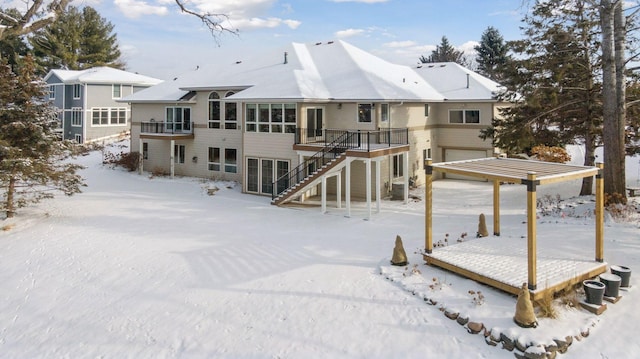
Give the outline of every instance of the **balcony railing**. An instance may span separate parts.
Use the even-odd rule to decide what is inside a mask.
[[[347,141],[346,148],[363,150],[368,152],[374,149],[378,149],[383,146],[395,146],[408,145],[408,129],[404,128],[396,129],[397,128],[381,129],[374,131],[348,130],[325,129],[321,130],[297,128],[295,138],[295,144],[308,144],[328,146],[338,139],[342,141]]]
[[[193,122],[178,122],[174,123],[158,122],[141,122],[141,133],[152,134],[193,134]]]

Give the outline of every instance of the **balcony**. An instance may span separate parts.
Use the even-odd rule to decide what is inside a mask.
[[[166,122],[142,122],[140,129],[140,137],[143,138],[170,139],[194,139],[193,128],[193,122],[176,122],[172,123]]]
[[[294,150],[316,151],[331,144],[338,139],[340,139],[350,156],[363,157],[374,157],[408,150],[409,143],[408,132],[408,128],[395,128],[381,129],[373,131],[351,130],[324,129],[320,130],[301,128],[296,128]]]

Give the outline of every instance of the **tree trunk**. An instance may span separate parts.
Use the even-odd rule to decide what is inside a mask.
[[[7,218],[11,218],[14,217],[15,211],[14,204],[14,200],[15,186],[16,180],[14,176],[9,177],[9,182],[6,195],[6,201],[5,205],[6,211],[5,213]]]
[[[591,132],[587,132],[585,138],[585,144],[584,142],[585,151],[584,166],[594,166],[595,162],[596,137]],[[581,196],[586,195],[593,195],[593,185],[594,181],[592,176],[589,177],[584,177],[582,183],[580,194]]]
[[[614,44],[614,18],[613,20],[614,4],[609,0],[601,0],[600,10],[602,30],[602,45],[603,91],[602,97],[603,103],[603,134],[604,156],[604,192],[611,195],[617,192],[616,179],[619,175],[619,171],[618,136],[617,94],[615,53]]]
[[[614,198],[616,202],[626,203],[626,181],[625,162],[626,158],[625,143],[626,109],[626,56],[625,52],[626,46],[626,19],[623,13],[623,1],[619,0],[615,3],[614,16],[614,29],[616,76],[616,90],[617,96],[616,113],[617,117],[616,124],[616,131],[615,135],[616,139],[615,147],[611,147],[614,152],[615,170],[617,175],[612,180],[612,190],[619,195]]]

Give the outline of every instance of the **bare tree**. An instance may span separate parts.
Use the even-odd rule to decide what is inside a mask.
[[[71,0],[53,0],[49,1],[41,0],[35,0],[28,6],[27,10],[18,17],[12,16],[4,10],[0,9],[0,41],[8,36],[19,36],[29,34],[48,25],[56,20],[62,13],[66,11]],[[224,21],[228,19],[228,15],[205,12],[201,12],[187,6],[187,0],[175,0],[175,2],[182,12],[197,17],[211,32],[216,41],[219,34],[226,32],[234,34],[238,33],[238,29],[229,29],[223,25]]]

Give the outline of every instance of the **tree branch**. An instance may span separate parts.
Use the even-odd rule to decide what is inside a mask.
[[[187,14],[192,15],[200,19],[204,25],[208,28],[216,41],[218,40],[218,35],[224,32],[227,32],[238,36],[239,30],[237,29],[230,29],[222,25],[223,20],[228,20],[228,16],[226,14],[204,13],[200,13],[190,9],[186,7],[183,0],[174,0],[182,12]]]
[[[28,34],[38,30],[46,26],[56,20],[60,14],[64,12],[71,0],[55,0],[48,4],[48,12],[40,18],[37,18],[42,11],[45,5],[43,0],[35,0],[20,19],[12,17],[5,13],[0,12],[0,19],[7,21],[10,24],[2,31],[0,31],[0,40],[7,36],[11,35],[18,36]]]

